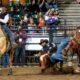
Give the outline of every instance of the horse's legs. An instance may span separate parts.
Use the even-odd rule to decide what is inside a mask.
[[[79,51],[80,53],[80,49],[77,54],[78,58],[78,67],[80,67],[80,55]]]
[[[63,61],[60,61],[60,67],[59,71],[62,71],[63,65]]]
[[[45,55],[41,55],[39,59],[40,60],[41,72],[44,72],[45,68]]]
[[[76,70],[76,72],[80,72],[80,48],[77,53],[78,61],[78,66]]]
[[[13,60],[14,50],[15,49],[11,48],[10,53],[9,64],[11,67],[13,63],[12,62]]]
[[[54,65],[52,66],[56,65],[56,69],[59,69],[57,70],[62,71],[63,65],[63,61],[57,60],[56,59],[52,65]],[[59,63],[59,66],[56,64]]]
[[[40,60],[41,70],[43,72],[52,65],[51,64],[51,63],[49,59],[49,55],[47,54],[43,54],[45,55],[40,56]]]

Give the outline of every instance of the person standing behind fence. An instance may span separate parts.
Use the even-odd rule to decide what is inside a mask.
[[[46,14],[45,17],[46,24],[48,25],[49,33],[49,43],[52,43],[53,41],[53,32],[57,31],[56,30],[56,24],[58,21],[58,17],[56,16],[54,16],[54,8],[50,9],[49,9]]]
[[[26,63],[25,62],[26,55],[25,50],[25,46],[26,42],[25,44],[27,36],[27,35],[26,31],[24,31],[21,29],[18,30],[18,31],[14,33],[15,37],[15,42],[16,40],[17,45],[14,52],[14,66],[18,66],[19,62],[21,62],[21,66],[25,66]],[[20,54],[20,58],[19,56]]]

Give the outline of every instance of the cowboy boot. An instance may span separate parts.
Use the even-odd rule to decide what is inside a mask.
[[[78,68],[74,71],[77,73],[80,73],[80,67],[76,67]]]

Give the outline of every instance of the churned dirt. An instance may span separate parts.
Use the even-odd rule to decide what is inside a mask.
[[[49,72],[47,72],[43,74],[41,73],[40,68],[41,67],[34,67],[30,66],[32,67],[22,67],[12,68],[12,75],[8,75],[9,71],[8,73],[9,69],[6,69],[0,70],[0,80],[80,80],[80,74],[53,74]]]

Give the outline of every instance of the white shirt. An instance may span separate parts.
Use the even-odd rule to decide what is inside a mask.
[[[49,17],[50,16],[45,15],[45,19],[46,21],[50,19],[51,18],[55,18],[53,19],[58,20],[58,17],[57,16],[53,16]]]
[[[5,19],[0,19],[0,22],[6,24],[4,23],[8,23],[9,18],[9,14],[8,14],[3,18]]]

